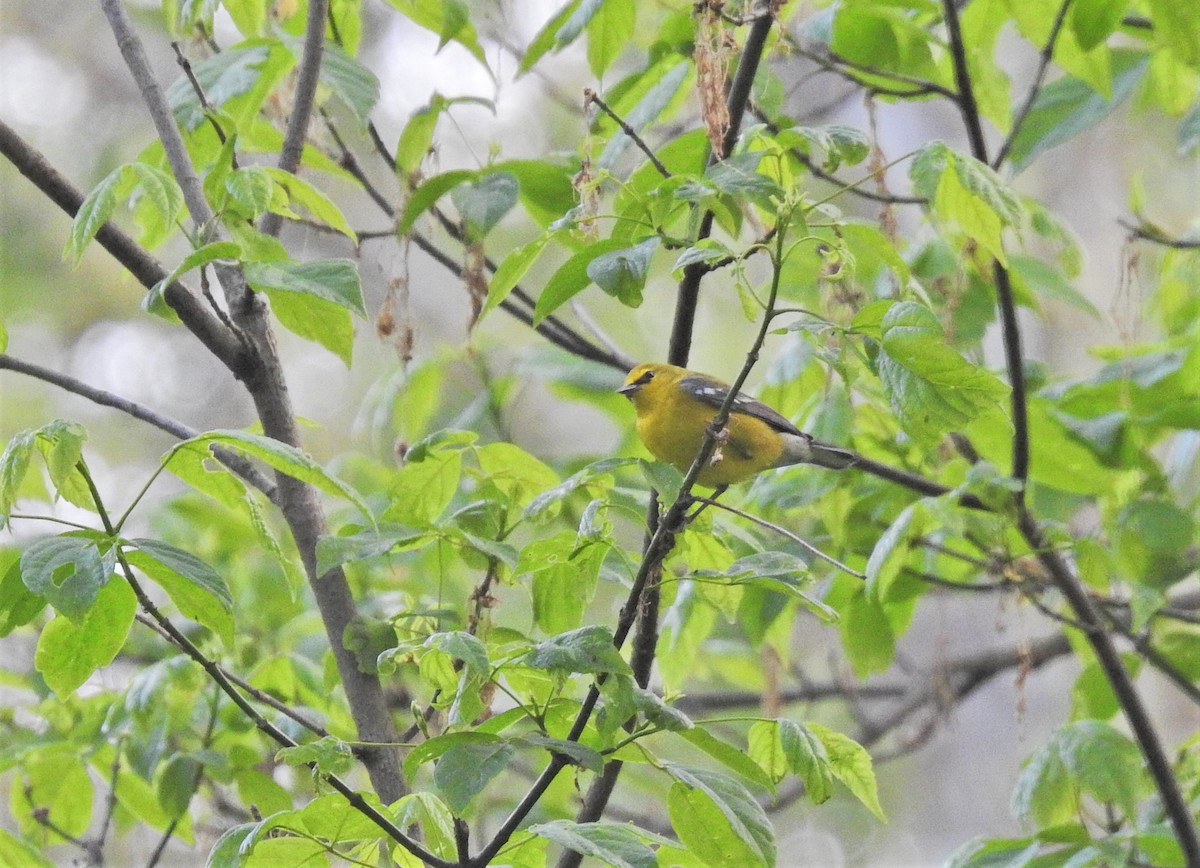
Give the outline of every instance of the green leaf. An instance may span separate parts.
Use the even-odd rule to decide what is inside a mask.
[[[147,539],[133,539],[128,542],[136,548],[125,553],[128,562],[143,572],[165,591],[182,615],[210,629],[229,647],[233,647],[234,625],[232,616],[233,600],[232,595],[223,577],[209,565],[191,553],[159,541]]]
[[[789,769],[803,780],[809,799],[815,804],[821,804],[831,796],[834,771],[829,752],[821,738],[812,728],[789,720],[779,720],[777,729],[779,741]]]
[[[1119,806],[1126,816],[1136,816],[1140,793],[1148,789],[1141,754],[1133,740],[1101,721],[1084,720],[1065,726],[1055,737],[1066,768],[1078,786],[1102,803],[1113,803]]]
[[[648,837],[660,843],[667,843],[665,840],[630,825],[620,825],[612,823],[576,823],[566,819],[531,825],[526,831],[543,838],[581,855],[594,857],[615,868],[654,868],[658,864],[656,854],[643,840]]]
[[[520,659],[523,664],[536,669],[556,670],[569,673],[617,673],[626,674],[631,670],[614,645],[612,633],[605,627],[590,625],[559,635],[536,645]]]
[[[329,197],[312,185],[293,174],[274,167],[263,167],[262,171],[287,192],[288,196],[292,203],[300,205],[311,213],[314,217],[356,242],[358,238],[349,225],[344,215]]]
[[[668,798],[668,809],[673,827],[684,844],[710,866],[771,866],[775,864],[775,836],[768,817],[759,804],[739,782],[719,773],[668,763],[663,767],[678,783],[671,788]]]
[[[123,183],[124,167],[120,167],[110,173],[96,185],[81,204],[73,219],[70,236],[63,255],[77,265],[87,245],[105,223],[110,219],[118,201],[117,188]]]
[[[916,504],[909,504],[878,539],[868,560],[865,570],[867,581],[866,589],[868,595],[883,602],[887,602],[890,590],[907,561],[912,540],[924,533],[926,512]]]
[[[194,757],[184,754],[176,754],[168,759],[156,778],[156,789],[159,803],[166,815],[172,818],[179,818],[187,811],[203,770],[203,765]]]
[[[991,373],[973,365],[945,343],[943,329],[931,310],[913,302],[902,302],[891,307],[884,316],[881,325],[883,351],[875,363],[890,404],[906,429],[921,440],[931,441],[993,410],[999,410],[1001,400],[1008,396],[1009,388]]]
[[[520,741],[530,745],[564,757],[577,766],[597,774],[601,773],[605,764],[603,756],[597,750],[575,741],[547,737],[534,733],[521,738]]]
[[[952,150],[939,140],[921,148],[910,167],[910,176],[918,192],[930,200],[938,218],[978,242],[1002,264],[1008,264],[1002,241],[1002,230],[1019,226],[1021,216],[1020,201],[988,166],[969,156]]]
[[[592,73],[598,78],[602,78],[604,73],[628,46],[635,29],[636,7],[634,0],[604,0],[587,25],[588,39],[587,56]]]
[[[645,127],[659,118],[676,97],[691,72],[691,64],[687,61],[679,61],[664,71],[652,67],[647,73],[654,83],[632,110],[624,116],[629,127],[640,134]],[[610,171],[633,142],[623,130],[614,134],[596,162],[598,168]]]
[[[535,305],[534,324],[535,326],[589,285],[592,280],[588,272],[590,263],[604,254],[628,248],[626,243],[620,239],[610,238],[592,244],[572,256],[560,266],[547,282]]]
[[[322,575],[329,570],[347,563],[375,558],[387,554],[397,547],[429,538],[426,532],[409,529],[401,529],[389,528],[387,532],[369,530],[349,536],[322,536],[317,542],[317,572]]]
[[[632,247],[603,253],[588,262],[586,269],[587,276],[607,293],[631,308],[640,306],[651,259],[659,244],[659,237],[653,236]]]
[[[784,147],[794,147],[806,154],[811,154],[814,147],[819,148],[824,154],[824,160],[820,165],[824,172],[834,172],[844,163],[851,166],[861,163],[870,154],[870,140],[863,131],[844,125],[829,125],[816,127],[794,127],[782,131],[775,139]]]
[[[335,354],[349,366],[353,344],[353,327],[350,312],[366,317],[356,264],[350,260],[335,259],[306,262],[250,262],[245,265],[246,280],[253,288],[267,293],[275,313],[281,323],[295,334],[318,343]]]
[[[469,182],[458,185],[451,192],[451,198],[466,225],[468,234],[473,240],[480,240],[487,235],[514,206],[519,198],[519,184],[512,174],[505,172],[488,172]]]
[[[18,490],[28,471],[38,431],[30,429],[19,433],[13,436],[6,445],[4,452],[0,456],[0,524],[6,524],[16,499]]]
[[[0,863],[13,868],[54,868],[54,864],[41,855],[37,848],[3,829],[0,829]]]
[[[571,44],[584,30],[603,4],[605,0],[582,0],[582,2],[575,4],[571,15],[561,26],[555,34],[555,40],[556,50]]]
[[[1111,99],[1099,94],[1088,84],[1078,78],[1067,76],[1050,83],[1040,90],[1032,108],[1014,139],[1008,158],[1017,172],[1027,167],[1042,153],[1074,138],[1103,119],[1131,95],[1146,69],[1148,61],[1144,53],[1130,49],[1117,49],[1112,52],[1113,86]]]
[[[500,305],[508,296],[542,252],[551,237],[545,234],[511,251],[499,264],[489,284],[487,299],[480,315],[480,319]]]
[[[774,781],[757,761],[743,750],[715,736],[702,726],[695,726],[679,731],[680,736],[742,777],[774,794],[775,792]]]
[[[1014,788],[1011,807],[1018,821],[1042,828],[1073,821],[1075,817],[1076,803],[1075,794],[1056,742],[1053,738],[1027,760]]]
[[[353,504],[368,518],[371,514],[369,508],[359,493],[330,474],[311,457],[297,449],[272,438],[235,430],[213,430],[178,444],[166,454],[163,464],[169,470],[173,458],[183,450],[198,446],[215,445],[225,447],[265,462],[272,467],[300,481],[308,483],[326,493],[343,499]]]
[[[418,792],[403,797],[391,806],[391,814],[398,826],[405,829],[414,824],[419,825],[432,852],[445,858],[452,859],[457,855],[454,830],[454,818],[445,804],[432,792]]]
[[[78,423],[60,419],[51,422],[36,430],[36,444],[41,454],[56,495],[75,505],[95,511],[95,507],[90,490],[79,468],[83,445],[87,437],[86,429]]]
[[[366,316],[356,262],[348,259],[324,259],[305,262],[250,262],[245,265],[246,280],[257,290],[295,293],[322,299],[344,308],[362,317]]]
[[[609,544],[593,544],[580,541],[573,531],[565,531],[544,540],[535,540],[522,549],[516,570],[516,577],[531,576],[532,580],[533,614],[535,623],[547,634],[553,635],[577,628],[581,625],[585,611],[595,592],[602,563],[609,550]]]
[[[384,519],[419,528],[430,527],[440,518],[457,493],[461,476],[462,459],[459,453],[448,451],[429,455],[420,461],[409,461],[397,471],[388,492],[389,505],[384,513]]]
[[[556,51],[565,46],[557,37],[563,30],[567,21],[571,19],[580,5],[580,0],[568,0],[537,33],[521,57],[517,73],[518,77],[526,73],[548,52],[552,50]]]
[[[1083,51],[1089,51],[1104,42],[1120,25],[1125,10],[1121,3],[1113,0],[1075,0],[1069,12],[1069,23],[1076,40]]]
[[[1200,26],[1197,26],[1196,7],[1187,0],[1148,0],[1155,39],[1164,46],[1181,62],[1195,70],[1200,70]]]
[[[150,289],[150,298],[161,298],[162,293],[165,288],[184,274],[194,269],[218,260],[235,261],[241,257],[242,250],[239,244],[231,241],[223,241],[206,244],[194,250],[184,258],[169,275],[158,282]]]
[[[434,782],[452,812],[460,815],[491,780],[507,768],[515,751],[514,747],[504,739],[479,733],[471,733],[479,737],[450,746],[439,758],[434,771]]]
[[[61,616],[52,619],[41,631],[35,656],[35,666],[51,689],[61,696],[66,696],[82,686],[95,670],[111,663],[123,646],[136,612],[137,602],[133,592],[124,581],[111,581],[99,590],[94,601],[82,617],[74,620]]]
[[[418,217],[434,205],[442,197],[461,184],[477,177],[479,173],[473,170],[454,170],[426,179],[409,197],[397,226],[397,233],[402,236],[411,232],[413,225]]]
[[[22,578],[29,591],[45,598],[58,612],[79,623],[84,619],[102,588],[112,575],[115,559],[110,549],[101,554],[92,535],[68,534],[34,541],[22,554],[20,564]]]
[[[276,40],[252,39],[212,55],[192,64],[192,72],[211,107],[228,111],[240,127],[257,113],[267,96],[295,64],[296,60],[293,53]],[[167,99],[177,121],[185,131],[191,132],[205,122],[205,113],[193,86],[186,76],[180,75],[167,91]]]
[[[2,574],[0,578],[0,639],[8,635],[14,630],[31,622],[42,611],[47,601],[40,595],[31,592],[22,580],[20,559],[16,552],[11,553],[0,551],[0,563],[7,561],[7,567],[0,567]]]
[[[94,797],[94,787],[88,772],[87,764],[81,761],[77,749],[65,743],[60,747],[53,746],[28,753],[23,757],[20,773],[13,777],[12,797],[9,802],[9,809],[20,825],[23,834],[44,833],[46,826],[33,820],[32,813],[34,809],[44,812],[43,819],[51,823],[63,834],[79,837],[85,836],[92,817]]]
[[[832,773],[839,780],[882,822],[886,822],[886,817],[879,802],[876,780],[870,755],[866,749],[846,735],[814,723],[810,723],[806,726],[821,742],[824,746]]]
[[[374,73],[335,43],[326,40],[319,73],[321,83],[326,84],[342,103],[348,107],[363,130],[368,126],[370,114],[379,99],[380,84]]]
[[[242,215],[251,218],[255,218],[265,213],[270,208],[275,192],[275,185],[264,167],[251,166],[236,169],[229,173],[224,185],[226,191],[241,208]]]
[[[1060,270],[1038,259],[1025,256],[1013,256],[1010,260],[1010,273],[1018,290],[1022,290],[1036,301],[1039,297],[1052,301],[1064,303],[1083,311],[1096,319],[1100,319],[1100,313],[1092,303],[1080,292],[1072,287]]]
[[[438,52],[451,41],[458,42],[482,65],[490,72],[484,51],[479,42],[476,29],[470,20],[468,5],[461,0],[387,0],[392,6],[416,24],[439,35]]]
[[[182,191],[172,175],[156,167],[135,161],[128,166],[136,182],[133,192],[134,200],[134,212],[142,231],[139,239],[144,246],[151,248],[158,247],[175,228],[184,204]]]
[[[354,328],[351,313],[341,305],[315,296],[283,290],[265,290],[271,304],[271,308],[282,326],[298,336],[317,343],[336,356],[349,368],[352,362]]]
[[[291,766],[315,766],[316,770],[323,774],[341,775],[351,770],[356,762],[350,745],[334,736],[325,736],[312,742],[291,747],[285,747],[276,752],[275,758],[279,761]]]

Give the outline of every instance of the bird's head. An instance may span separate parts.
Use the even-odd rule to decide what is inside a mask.
[[[616,390],[634,403],[635,407],[641,407],[653,402],[667,390],[673,387],[687,372],[683,369],[672,365],[655,363],[644,363],[637,366],[630,371],[623,386]]]

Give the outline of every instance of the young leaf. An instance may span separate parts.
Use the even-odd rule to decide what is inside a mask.
[[[117,188],[123,183],[124,166],[109,173],[87,196],[73,218],[70,236],[63,255],[77,265],[87,245],[105,223],[110,219],[118,201]]]
[[[659,237],[653,236],[634,246],[601,254],[587,264],[586,273],[600,288],[629,307],[639,307],[642,301],[642,292],[649,268],[650,261],[659,244]]]
[[[560,40],[560,34],[565,33],[565,24],[572,19],[580,5],[581,0],[568,0],[536,34],[522,56],[518,68],[518,77],[529,71],[548,51],[561,49],[567,43]],[[580,31],[576,29],[575,33],[576,37]]]
[[[225,447],[265,462],[272,467],[302,481],[313,485],[320,490],[353,503],[365,516],[371,516],[370,510],[360,494],[348,485],[335,478],[307,454],[272,438],[235,430],[213,430],[178,444],[164,456],[164,465],[169,470],[173,459],[180,451],[195,446],[205,446],[213,444]]]
[[[232,595],[222,576],[206,563],[192,554],[165,543],[148,539],[133,539],[128,542],[136,547],[125,555],[130,564],[142,571],[164,590],[184,616],[212,630],[228,647],[233,645]]]
[[[931,310],[913,302],[902,302],[891,307],[884,316],[881,325],[883,351],[876,362],[880,378],[892,408],[910,433],[924,440],[932,440],[1000,407],[1000,401],[1007,396],[1009,388],[990,372],[974,366],[943,341],[944,331]]]
[[[806,726],[823,744],[833,775],[839,780],[881,821],[886,822],[886,817],[879,802],[877,786],[870,754],[859,744],[843,734],[814,723],[810,723]]]
[[[489,284],[487,299],[479,317],[480,320],[503,302],[542,252],[550,238],[547,233],[509,252],[498,266]]]
[[[92,534],[72,533],[38,540],[25,549],[20,560],[22,580],[30,591],[45,598],[58,612],[77,622],[82,621],[98,596],[100,590],[112,575],[115,557],[111,550],[106,550],[102,555]]]
[[[683,842],[710,865],[770,866],[775,864],[775,836],[770,821],[760,805],[738,781],[718,773],[667,762],[665,769],[678,783],[672,787],[668,797],[668,808],[673,826]]]
[[[324,259],[305,262],[257,262],[247,263],[245,269],[247,281],[257,290],[295,293],[315,297],[342,307],[362,317],[366,316],[356,262],[346,259]]]
[[[124,581],[111,581],[98,591],[96,598],[83,616],[75,620],[61,616],[52,619],[40,632],[34,663],[49,687],[61,696],[70,694],[83,684],[95,670],[111,663],[123,646],[133,621],[137,605],[134,593]]]
[[[443,196],[459,185],[478,176],[478,172],[471,170],[453,170],[430,178],[421,184],[408,199],[397,226],[397,234],[404,235],[410,232],[417,218],[435,204]]]
[[[320,79],[350,110],[363,129],[368,125],[370,114],[379,98],[380,82],[373,72],[334,43],[327,41],[324,47],[320,71]]]
[[[434,783],[453,813],[461,815],[475,797],[485,788],[489,781],[507,768],[515,751],[514,747],[504,739],[490,737],[471,740],[451,746],[440,756],[434,771]]]
[[[520,662],[533,668],[555,670],[571,673],[629,673],[629,667],[613,644],[613,635],[607,628],[593,625],[558,635],[535,646],[521,658]]]
[[[644,841],[647,837],[659,843],[667,843],[665,840],[630,825],[620,825],[612,823],[576,823],[566,819],[531,825],[527,831],[584,856],[592,856],[616,868],[654,868],[658,863],[656,854]]]
[[[562,264],[546,283],[535,305],[534,324],[536,325],[588,286],[591,281],[588,271],[591,262],[603,255],[615,251],[626,249],[626,243],[619,239],[609,238],[592,244],[572,256]]]
[[[262,171],[286,191],[292,203],[300,205],[307,210],[316,218],[346,236],[352,241],[357,241],[357,237],[339,208],[320,190],[293,174],[274,167],[263,167]]]
[[[1074,138],[1103,119],[1130,96],[1147,68],[1147,58],[1144,53],[1130,49],[1117,49],[1112,52],[1113,76],[1112,96],[1106,98],[1080,79],[1068,76],[1055,80],[1040,90],[1032,108],[1013,141],[1008,157],[1017,172],[1023,170],[1044,152]]]
[[[704,726],[694,726],[679,732],[684,739],[744,778],[774,795],[775,791],[774,781],[753,756],[748,756],[747,752],[713,735]]]
[[[283,748],[276,752],[275,758],[291,766],[313,765],[320,773],[339,775],[344,774],[352,768],[355,762],[353,752],[347,743],[333,736],[324,736],[318,740],[293,747]]]
[[[638,133],[662,114],[673,101],[691,72],[691,64],[686,61],[674,63],[669,69],[663,70],[652,68],[646,73],[653,76],[653,84],[634,108],[625,115],[628,126]],[[612,137],[596,162],[597,168],[611,170],[632,143],[625,131],[619,131]]]
[[[597,78],[602,78],[604,73],[626,48],[634,32],[636,12],[635,0],[604,0],[587,25],[588,39],[587,54],[590,68]]]
[[[473,240],[481,240],[511,210],[518,200],[519,184],[514,176],[506,172],[494,171],[482,175],[468,183],[459,184],[451,192],[451,198],[466,225],[468,234]]]

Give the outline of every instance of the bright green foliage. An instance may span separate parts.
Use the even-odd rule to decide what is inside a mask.
[[[0,456],[0,524],[15,532],[0,550],[0,637],[31,649],[0,674],[17,710],[0,714],[8,789],[0,865],[43,866],[79,857],[64,840],[109,841],[132,826],[215,866],[480,864],[542,868],[569,854],[620,868],[799,865],[781,834],[799,816],[866,860],[876,824],[906,819],[926,785],[878,763],[930,736],[975,739],[964,727],[935,732],[960,699],[1009,668],[1033,680],[1051,659],[1073,656],[1060,727],[1007,774],[1020,837],[965,841],[949,865],[1186,865],[1186,855],[1111,666],[1093,640],[1109,636],[1130,679],[1155,669],[1193,705],[1200,685],[1200,629],[1195,625],[1200,409],[1200,259],[1192,239],[1157,227],[1162,166],[1145,169],[1129,199],[1141,236],[1168,244],[1128,255],[1124,292],[1145,294],[1144,330],[1116,309],[1121,338],[1067,378],[991,339],[1006,322],[1103,326],[1113,311],[1085,292],[1082,245],[1036,184],[1063,146],[1146,124],[1192,162],[1200,148],[1200,28],[1192,0],[864,1],[758,4],[571,0],[533,21],[529,4],[331,0],[309,131],[295,172],[276,167],[300,74],[309,2],[167,0],[161,33],[142,20],[143,39],[176,39],[191,67],[165,90],[199,184],[179,186],[159,141],[111,161],[73,218],[63,256],[76,265],[105,225],[132,217],[136,238],[165,261],[144,305],[188,341],[164,291],[177,280],[245,352],[229,366],[235,379],[261,386],[260,350],[275,338],[244,332],[242,284],[279,326],[335,355],[370,394],[345,426],[303,432],[307,451],[261,434],[268,426],[206,430],[136,464],[104,453],[82,424],[45,417],[10,435]],[[683,492],[683,473],[642,457],[619,386],[627,356],[665,359],[670,332],[698,366],[731,380],[748,354],[761,362],[746,385],[806,431],[865,458],[844,473],[804,466],[769,471],[683,518],[653,559],[646,542]],[[1010,662],[990,662],[945,599],[985,620],[1021,610]],[[872,111],[861,127],[795,109],[833,79]],[[1166,725],[1157,734],[1185,803],[1200,793],[1200,742],[1170,744]],[[430,347],[441,332],[420,313],[463,295],[471,308],[466,346]],[[389,293],[376,323],[404,360],[380,375],[355,327],[379,309],[381,273]],[[397,753],[406,794],[387,805],[372,790],[373,756]],[[711,108],[728,93],[746,100],[731,153],[714,155],[728,121]],[[598,777],[621,769],[606,816],[580,815]],[[386,705],[397,742],[364,746],[365,715]],[[302,501],[296,482],[327,510],[311,524],[284,521],[279,510]],[[330,629],[314,599],[336,585],[345,628]],[[1057,559],[1097,611],[1083,614],[1049,566]],[[898,116],[923,132],[909,154],[888,138]],[[438,52],[481,79],[426,74]],[[220,462],[230,454],[257,467],[266,491]],[[959,659],[926,641],[932,631],[979,653]],[[1027,431],[1028,471],[1017,480],[1015,439]],[[190,214],[181,189],[203,195],[210,215]],[[22,345],[6,309],[0,350]],[[750,32],[766,33],[762,60],[752,55]],[[683,302],[699,280],[694,321]]]

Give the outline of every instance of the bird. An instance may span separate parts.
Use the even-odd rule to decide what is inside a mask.
[[[670,364],[642,363],[633,368],[617,392],[630,400],[635,408],[638,437],[654,457],[686,473],[700,449],[708,427],[729,394],[730,385],[708,375]],[[709,464],[700,471],[696,482],[705,487],[723,490],[727,486],[750,478],[766,470],[805,462],[838,471],[856,464],[859,458],[853,451],[822,442],[804,432],[769,405],[739,392],[731,404],[729,417]]]

